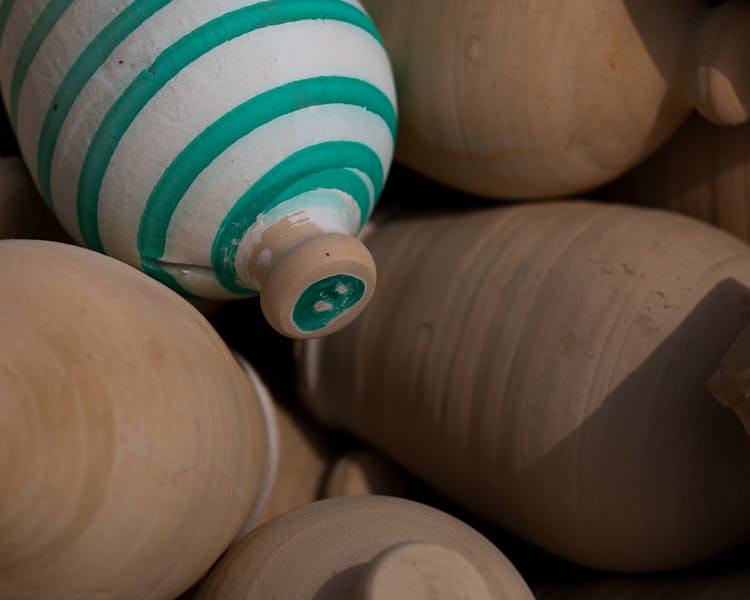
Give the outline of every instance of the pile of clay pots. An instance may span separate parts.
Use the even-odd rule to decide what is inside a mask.
[[[0,80],[6,113],[0,126],[0,600],[75,599],[420,600],[750,598],[750,123],[750,0],[571,0],[564,2],[505,0],[216,0],[6,0],[0,3]]]

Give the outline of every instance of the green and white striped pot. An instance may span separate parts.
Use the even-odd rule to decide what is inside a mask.
[[[292,337],[321,336],[345,325],[364,308],[375,286],[374,262],[355,237],[368,218],[381,191],[392,160],[397,124],[395,90],[389,61],[374,25],[357,0],[0,0],[0,69],[3,97],[26,162],[39,189],[62,224],[77,241],[137,267],[186,296],[228,299],[260,294],[264,312],[275,328]]]

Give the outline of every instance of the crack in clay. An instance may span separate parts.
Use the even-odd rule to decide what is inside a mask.
[[[188,263],[183,263],[143,258],[142,260],[144,265],[161,269],[167,271],[178,271],[183,275],[197,272],[214,276],[214,271],[213,267]]]

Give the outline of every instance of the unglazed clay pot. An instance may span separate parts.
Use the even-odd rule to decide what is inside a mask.
[[[351,452],[338,458],[331,468],[330,472],[325,482],[324,497],[329,498],[341,496],[380,495],[399,496],[403,497],[407,495],[405,483],[398,469],[388,461],[375,452],[361,450]]]
[[[595,187],[623,173],[661,144],[695,107],[714,122],[735,124],[746,121],[750,107],[750,87],[747,64],[750,53],[750,5],[743,1],[724,3],[713,10],[706,0],[569,0],[553,3],[546,0],[409,0],[363,0],[384,38],[394,66],[401,113],[397,159],[427,176],[471,193],[500,198],[535,198],[571,194]]]
[[[62,241],[67,241],[67,236],[48,211],[38,194],[22,160],[18,157],[0,157],[0,239],[15,238],[29,238],[52,239]]]
[[[222,300],[260,293],[264,313],[274,327],[293,338],[322,335],[348,324],[364,307],[374,291],[376,275],[372,258],[354,236],[366,221],[380,193],[391,163],[396,129],[395,93],[389,61],[375,27],[356,1],[332,0],[301,1],[206,0],[74,0],[50,3],[46,0],[6,1],[0,11],[0,73],[4,98],[25,159],[40,190],[70,234],[94,250],[105,252],[144,271],[183,294]]]
[[[327,431],[311,418],[302,408],[279,402],[272,402],[270,411],[274,422],[269,424],[272,467],[269,471],[269,496],[261,513],[248,521],[242,534],[274,517],[309,504],[320,499],[338,496],[377,494],[405,496],[405,485],[397,469],[386,460],[372,452],[364,451],[351,452],[342,456]]]
[[[207,321],[183,299],[126,264],[82,248],[50,242],[0,240],[0,536],[0,596],[3,600],[80,598],[135,599],[172,599],[196,581],[232,542],[257,504],[267,469],[267,436],[263,411],[245,374]]]
[[[592,567],[618,571],[652,571],[688,565],[724,551],[750,537],[750,444],[737,418],[710,397],[706,384],[721,358],[746,323],[750,298],[750,248],[734,237],[692,219],[663,211],[581,202],[563,202],[406,219],[384,225],[367,239],[381,276],[381,290],[364,317],[343,333],[303,345],[301,371],[307,404],[324,423],[349,430],[374,445],[453,500],[558,556]]]
[[[327,439],[325,431],[312,419],[302,411],[294,411],[284,404],[274,404],[278,453],[278,460],[272,489],[267,503],[256,524],[261,524],[276,516],[313,502],[320,498],[322,483],[336,454],[333,444]]]
[[[481,535],[455,518],[429,507],[406,500],[376,496],[361,496],[324,500],[278,517],[234,545],[212,572],[198,594],[197,599],[266,600],[459,600],[481,600],[532,599],[531,593],[521,577],[504,555]]]
[[[641,579],[614,578],[591,582],[533,588],[536,600],[666,600],[670,599],[691,600],[746,600],[750,595],[750,571],[745,570],[734,573],[715,575],[688,575]]]
[[[607,199],[621,201],[636,197],[640,203],[686,213],[714,224],[750,242],[750,129],[750,125],[729,128],[715,126],[696,116],[690,119],[666,145],[647,161],[605,189],[601,195]]]
[[[270,391],[257,372],[245,357],[233,350],[234,357],[245,372],[252,385],[255,396],[262,410],[263,422],[259,427],[264,431],[266,443],[265,454],[265,468],[258,487],[253,509],[246,519],[238,537],[241,537],[265,520],[263,516],[268,508],[276,487],[279,476],[280,450],[280,432],[277,406]]]

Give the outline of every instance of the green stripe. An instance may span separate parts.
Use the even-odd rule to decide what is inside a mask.
[[[360,229],[364,226],[370,215],[372,207],[369,188],[358,174],[347,168],[341,169],[329,169],[313,174],[298,181],[282,193],[276,200],[278,204],[305,193],[320,189],[327,189],[338,190],[346,193],[353,198],[360,210]]]
[[[291,210],[288,204],[283,206],[284,211],[293,211],[313,207],[327,207],[336,211],[342,210],[347,201],[335,191],[344,191],[353,198],[359,207],[361,216],[360,227],[365,224],[371,204],[370,190],[360,175],[348,168],[342,169],[328,169],[304,178],[289,188],[277,198],[275,207],[264,213],[267,218],[272,219],[284,216],[280,209],[283,202],[292,202]],[[167,264],[145,257],[142,261],[143,270],[150,275],[182,295],[190,295],[167,269]],[[244,291],[243,295],[257,295],[256,291]]]
[[[13,128],[17,130],[18,104],[21,90],[29,68],[41,46],[51,30],[74,0],[50,0],[50,1],[35,22],[22,47],[15,66],[10,89],[9,102],[10,117]]]
[[[79,179],[77,205],[79,222],[84,240],[90,248],[104,252],[98,228],[98,202],[101,185],[110,161],[120,140],[133,121],[148,102],[174,77],[188,65],[221,44],[255,30],[294,21],[324,19],[342,21],[358,26],[378,39],[382,43],[371,21],[360,9],[339,0],[270,0],[225,14],[205,24],[184,37],[164,51],[152,64],[140,74],[110,109],[97,131],[89,147]]]
[[[341,273],[327,277],[312,284],[300,295],[292,311],[292,320],[299,330],[306,333],[322,330],[332,321],[347,312],[361,300],[365,293],[366,287],[365,281],[358,277],[348,274]],[[319,303],[325,303],[328,307],[322,310],[317,307]]]
[[[167,231],[173,215],[180,201],[199,174],[213,162],[224,150],[257,128],[277,118],[309,106],[331,104],[353,104],[364,108],[380,116],[388,126],[395,138],[396,120],[393,105],[382,92],[370,84],[356,79],[340,77],[317,77],[287,84],[259,95],[238,106],[207,128],[179,154],[172,164],[166,169],[151,194],[144,210],[138,233],[138,246],[141,256],[154,259],[163,256]]]
[[[55,94],[45,118],[40,135],[37,155],[38,171],[38,178],[42,195],[48,205],[52,209],[50,181],[52,161],[59,134],[72,106],[84,87],[122,41],[171,0],[136,0],[122,11],[111,23],[105,27],[87,47],[68,72]]]
[[[367,174],[373,182],[376,199],[380,194],[385,179],[379,157],[368,147],[360,143],[339,141],[323,143],[300,150],[280,163],[261,178],[238,200],[223,221],[213,242],[211,261],[220,283],[227,290],[236,293],[245,293],[249,290],[238,275],[234,264],[239,245],[245,234],[260,214],[277,205],[284,192],[301,179],[327,169],[350,167],[357,169]]]
[[[14,4],[14,0],[3,0],[0,6],[0,41],[4,33],[6,24],[11,10]]]

